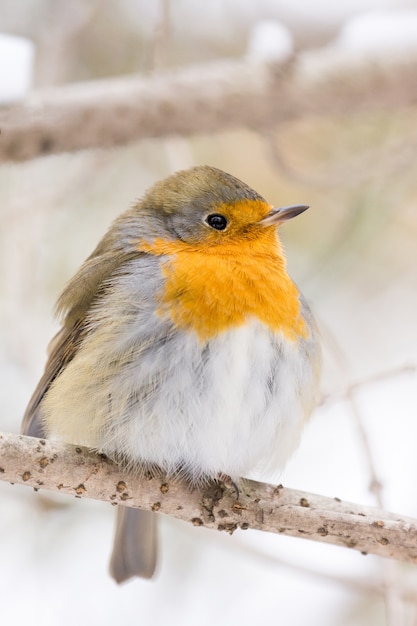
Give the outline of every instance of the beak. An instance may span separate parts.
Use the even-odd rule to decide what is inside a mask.
[[[283,222],[293,218],[306,211],[310,207],[307,205],[293,205],[279,208],[274,208],[259,222],[262,226],[266,226],[277,225]]]

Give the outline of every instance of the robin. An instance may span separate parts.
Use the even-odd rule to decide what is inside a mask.
[[[275,209],[245,183],[214,167],[201,166],[177,173],[153,186],[141,201],[119,217],[61,294],[56,308],[63,320],[62,327],[51,343],[46,370],[31,399],[23,420],[22,433],[39,437],[47,436],[95,449],[137,471],[158,467],[172,477],[183,475],[194,485],[225,474],[235,481],[255,469],[282,469],[298,442],[306,420],[315,404],[320,366],[320,348],[311,311],[289,275],[276,227],[306,210],[305,204]],[[119,506],[110,572],[118,583],[135,576],[152,577],[156,562],[156,520],[155,513]]]

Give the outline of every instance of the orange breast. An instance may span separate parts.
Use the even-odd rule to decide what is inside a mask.
[[[244,324],[247,319],[255,317],[275,331],[282,331],[290,341],[308,335],[308,328],[300,313],[299,292],[287,273],[275,228],[264,228],[256,239],[241,238],[216,246],[200,244],[193,246],[182,241],[170,242],[157,239],[151,244],[142,241],[137,248],[148,253],[165,256],[161,268],[166,280],[158,315],[170,317],[177,328],[194,330],[203,342],[223,331]]]

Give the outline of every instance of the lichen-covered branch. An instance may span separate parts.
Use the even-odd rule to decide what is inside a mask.
[[[48,154],[92,148],[110,147],[145,138],[213,132],[242,127],[265,129],[288,120],[310,115],[326,115],[357,111],[377,110],[412,105],[417,101],[416,63],[412,59],[380,63],[360,62],[348,59],[338,59],[330,52],[324,51],[305,53],[281,66],[248,62],[228,61],[189,67],[145,77],[128,77],[73,84],[33,93],[25,102],[0,110],[0,161],[21,161]]]
[[[107,458],[81,447],[11,434],[0,434],[0,478],[5,481],[42,489],[105,501],[113,505],[124,505],[146,509],[173,516],[193,524],[231,533],[238,529],[256,529],[329,543],[354,549],[363,552],[417,563],[417,521],[378,509],[345,502],[337,498],[330,498],[272,485],[246,480],[240,484],[238,497],[234,488],[221,483],[208,485],[202,488],[192,488],[183,480],[171,480],[166,477],[137,476],[127,473]]]

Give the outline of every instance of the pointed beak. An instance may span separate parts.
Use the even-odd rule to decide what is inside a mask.
[[[307,205],[293,205],[279,208],[273,208],[259,223],[264,226],[278,225],[282,222],[286,221],[295,217],[307,210],[310,207]]]

